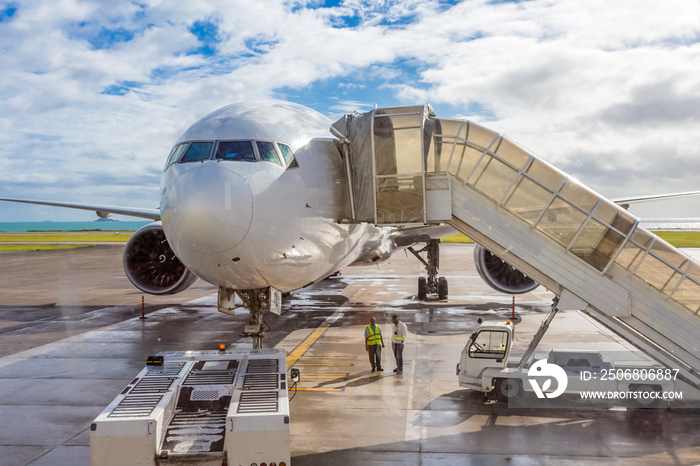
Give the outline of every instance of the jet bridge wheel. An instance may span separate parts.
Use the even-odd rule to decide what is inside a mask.
[[[514,400],[520,397],[524,391],[520,380],[507,378],[500,378],[495,380],[495,388],[496,396],[498,401],[506,402],[510,400]]]
[[[635,387],[630,385],[630,390],[636,393],[637,398],[632,398],[631,403],[635,408],[652,408],[657,406],[661,400],[661,387],[656,385],[642,384]]]

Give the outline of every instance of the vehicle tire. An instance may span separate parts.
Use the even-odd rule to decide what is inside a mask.
[[[506,402],[510,400],[514,400],[520,397],[524,391],[520,380],[506,378],[496,379],[495,386],[496,397],[498,401]]]
[[[633,406],[639,408],[652,408],[656,406],[660,403],[661,399],[657,396],[658,397],[650,397],[633,398],[631,401]],[[659,388],[647,384],[643,384],[636,387],[633,391],[637,393],[659,393]]]
[[[448,295],[448,283],[446,278],[444,277],[439,277],[438,280],[438,294],[439,300],[443,300],[447,299]]]
[[[427,279],[424,277],[419,277],[418,282],[418,299],[421,300],[425,300],[427,296]]]

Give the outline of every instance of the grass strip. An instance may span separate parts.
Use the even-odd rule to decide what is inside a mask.
[[[116,232],[114,233],[95,234],[87,233],[37,234],[28,234],[24,233],[14,234],[0,234],[0,242],[122,242],[127,241],[134,233],[124,233]]]
[[[676,247],[700,247],[700,232],[696,231],[652,231],[657,235],[669,243]]]
[[[94,247],[94,245],[48,245],[26,244],[0,244],[0,252],[7,252],[30,251],[46,251],[55,250],[74,249],[79,248]]]
[[[120,232],[97,234],[85,233],[77,232],[79,233],[43,234],[15,234],[11,233],[5,234],[0,234],[0,242],[24,242],[28,243],[41,242],[93,242],[97,243],[106,242],[127,242],[134,232],[124,233]],[[655,234],[676,247],[700,247],[700,231],[666,231],[660,230],[654,232]],[[475,242],[463,234],[457,234],[440,239],[444,243],[457,243],[470,244]],[[1,251],[12,250],[29,250],[27,249],[0,249]],[[19,246],[17,245],[3,245],[6,246]],[[44,249],[31,249],[34,250],[46,250]]]
[[[456,234],[458,235],[453,235],[442,238],[441,237],[441,242],[444,243],[456,243],[471,244],[475,242],[466,236],[467,235],[461,234]]]
[[[700,231],[669,231],[660,230],[652,232],[654,233],[675,247],[700,247]],[[449,236],[441,239],[441,243],[462,243],[469,244],[474,242],[465,235],[460,234]]]

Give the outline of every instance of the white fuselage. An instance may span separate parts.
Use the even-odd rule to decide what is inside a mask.
[[[371,225],[339,223],[347,217],[347,191],[342,157],[329,133],[330,120],[304,107],[289,103],[267,102],[232,105],[213,113],[190,128],[177,144],[212,142],[212,151],[206,159],[184,162],[172,161],[163,174],[161,185],[161,209],[163,228],[172,249],[185,266],[201,278],[213,284],[233,289],[255,289],[271,286],[282,291],[291,291],[315,282],[352,263],[374,244],[382,243],[392,230]],[[273,163],[262,159],[263,150],[256,150],[257,160],[216,159],[219,141],[250,141],[255,148],[258,141],[275,141],[280,156],[283,144],[292,149],[296,163]]]

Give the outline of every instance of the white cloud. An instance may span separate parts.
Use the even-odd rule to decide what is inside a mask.
[[[700,87],[696,70],[700,55],[700,3],[681,0],[662,1],[634,0],[576,2],[547,0],[493,4],[486,0],[470,0],[453,5],[415,0],[348,0],[330,9],[317,2],[286,2],[282,0],[170,2],[159,0],[103,3],[96,0],[34,0],[20,3],[14,16],[1,22],[0,72],[0,196],[75,198],[86,184],[100,182],[104,186],[93,202],[142,206],[157,203],[157,188],[143,188],[145,180],[156,180],[172,143],[189,125],[208,112],[234,101],[303,92],[330,112],[371,105],[362,102],[433,103],[440,116],[469,115],[502,132],[610,196],[696,189],[694,160],[700,159],[696,128],[700,115]],[[209,38],[198,39],[195,23],[211,27]],[[205,45],[210,52],[194,53]]]

